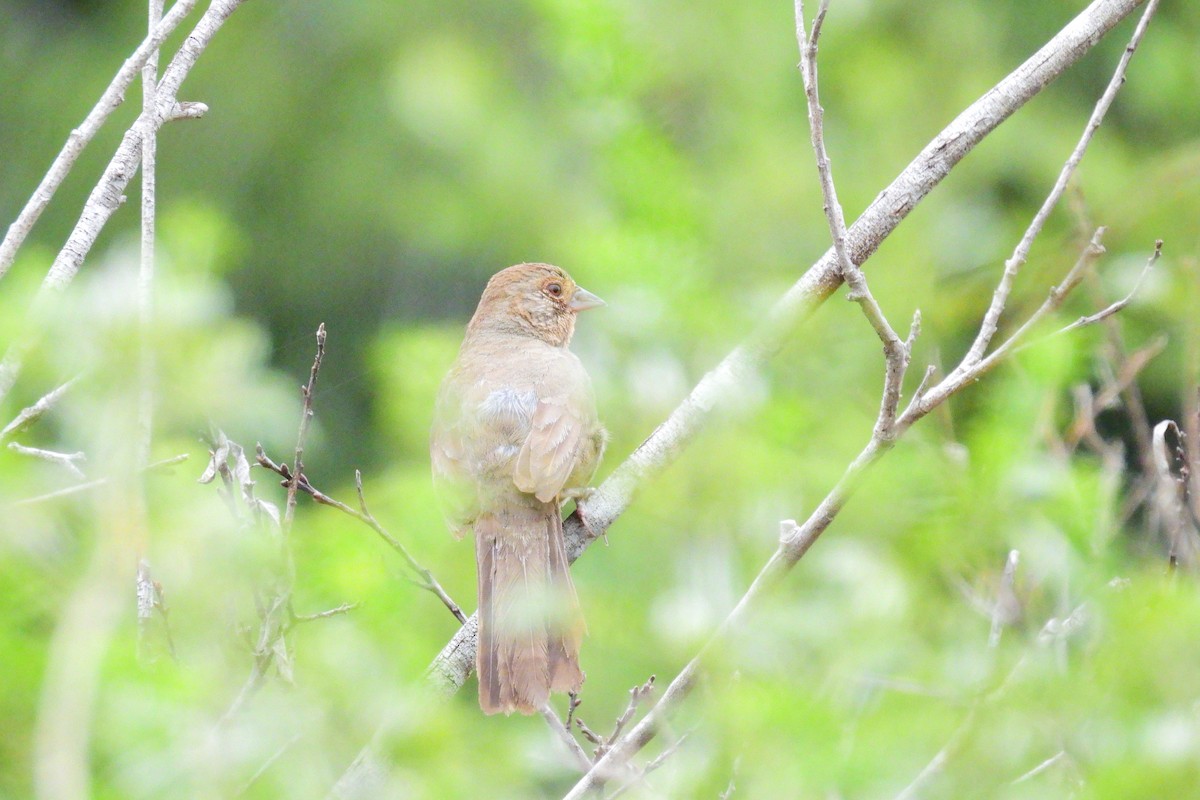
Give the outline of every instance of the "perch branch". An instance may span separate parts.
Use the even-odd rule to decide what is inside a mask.
[[[949,375],[920,398],[914,398],[886,435],[881,434],[888,403],[883,402],[871,438],[840,479],[802,525],[784,523],[779,547],[759,573],[741,599],[695,658],[688,663],[667,689],[659,703],[564,796],[564,800],[578,800],[604,784],[607,777],[623,766],[654,737],[664,720],[689,693],[696,681],[700,667],[711,647],[742,621],[748,609],[766,589],[773,585],[805,555],[820,535],[826,531],[848,500],[862,475],[894,446],[896,439],[937,406],[975,381],[1010,353],[1037,321],[1061,306],[1066,297],[1079,283],[1089,260],[1100,253],[1098,241],[1102,231],[1098,230],[1085,252],[1060,285],[1051,290],[1049,297],[1024,325],[990,356],[980,361],[970,351]],[[1157,3],[1151,0],[1127,50],[1126,55],[1136,46]],[[1128,59],[1124,55],[1117,69],[1123,75]],[[989,325],[989,316],[985,316],[980,330]],[[1008,298],[998,290],[994,296]],[[1003,312],[1003,302],[995,314]],[[1007,273],[1000,282],[1008,280]],[[1073,152],[1070,159],[1080,154]]]
[[[841,273],[832,247],[771,307],[764,321],[695,386],[689,395],[647,439],[609,477],[581,507],[588,525],[575,513],[563,524],[569,560],[574,560],[628,508],[637,489],[672,463],[703,428],[710,413],[736,396],[743,377],[754,373],[841,283]],[[1092,48],[1111,29],[1141,5],[1142,0],[1095,0],[1043,47],[969,107],[935,137],[847,230],[847,247],[855,262],[862,264],[913,209],[983,138]],[[453,693],[464,683],[474,667],[477,624],[474,614],[431,663],[425,675],[441,693]]]
[[[762,366],[786,342],[792,331],[829,297],[841,283],[841,270],[832,247],[775,303],[755,330],[695,386],[689,395],[644,442],[609,477],[564,525],[569,560],[574,561],[628,508],[637,489],[669,466],[702,430],[710,414],[737,396],[742,379]],[[854,262],[861,264],[962,159],[1004,121],[1095,46],[1104,35],[1140,6],[1144,0],[1095,0],[1038,51],[978,99],[932,139],[848,229],[846,245]],[[434,690],[449,696],[460,688],[473,670],[478,633],[477,616],[472,615],[432,661],[424,676]],[[330,795],[340,798],[365,797],[362,790],[384,770],[375,755],[379,735],[366,745],[334,787]],[[659,702],[686,692],[692,680],[685,670]]]

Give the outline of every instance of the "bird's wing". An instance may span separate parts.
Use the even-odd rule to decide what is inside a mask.
[[[514,485],[523,492],[532,493],[542,502],[550,502],[561,492],[577,461],[580,441],[585,425],[577,405],[567,393],[541,397],[532,416],[529,433],[517,456],[513,477]]]

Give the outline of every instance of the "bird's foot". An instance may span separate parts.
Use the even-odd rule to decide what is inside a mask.
[[[577,506],[581,502],[590,499],[597,491],[596,487],[580,487],[576,488],[563,490],[562,497],[563,501],[571,500],[576,502]]]
[[[603,538],[607,547],[609,543],[607,537],[606,530],[596,533],[582,507],[581,503],[589,499],[597,493],[596,487],[582,487],[576,489],[566,490],[563,494],[564,503],[567,499],[576,501],[574,512],[588,533],[590,539]]]

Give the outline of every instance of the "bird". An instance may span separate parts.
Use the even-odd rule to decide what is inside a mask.
[[[579,602],[569,571],[563,533],[562,504],[584,497],[607,443],[607,432],[598,419],[590,377],[569,347],[579,312],[605,305],[599,297],[577,285],[564,269],[546,263],[521,263],[499,271],[488,281],[458,353],[437,394],[430,444],[433,479],[441,510],[456,538],[474,532],[478,578],[478,631],[476,665],[480,707],[485,714],[536,713],[546,705],[551,692],[577,692],[584,680],[578,654],[585,628]]]

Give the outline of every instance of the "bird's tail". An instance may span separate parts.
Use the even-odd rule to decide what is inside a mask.
[[[564,692],[577,691],[584,678],[577,659],[584,626],[575,590],[568,569],[560,512],[556,503],[529,503],[481,515],[474,523],[477,550],[479,631],[477,649],[477,668],[480,706],[486,714],[518,712],[530,714],[544,706],[551,691]]]

